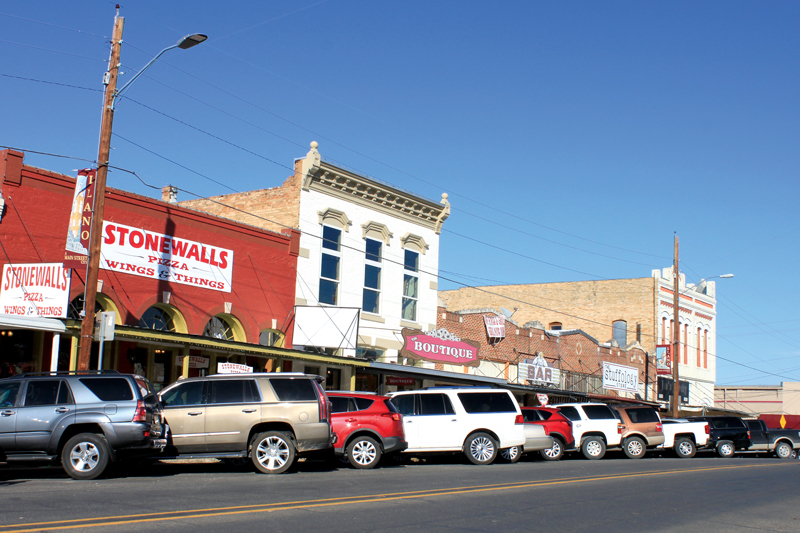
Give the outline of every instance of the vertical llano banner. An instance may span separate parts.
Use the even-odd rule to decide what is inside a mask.
[[[657,375],[672,375],[672,359],[671,355],[672,345],[656,345],[656,361]]]
[[[92,169],[85,169],[78,172],[71,211],[69,220],[64,264],[64,268],[85,268],[88,260],[90,236],[94,195],[96,170]]]
[[[104,220],[100,268],[108,270],[224,292],[231,292],[233,257],[233,251],[203,243],[187,240],[174,235],[161,234]]]
[[[49,264],[4,264],[0,296],[0,312],[9,315],[37,317],[67,318],[70,283],[70,271],[57,262]]]

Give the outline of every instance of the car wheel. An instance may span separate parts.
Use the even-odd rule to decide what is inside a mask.
[[[681,458],[690,458],[694,456],[696,452],[695,444],[690,439],[684,438],[680,438],[675,441],[674,448],[675,453]]]
[[[523,451],[521,446],[514,446],[509,448],[503,449],[500,452],[500,456],[503,461],[510,463],[515,463],[519,461],[522,456]]]
[[[643,440],[639,437],[631,437],[626,439],[624,443],[624,451],[626,456],[631,459],[639,459],[644,457],[646,450],[646,446]]]
[[[540,451],[542,458],[549,461],[553,461],[560,460],[564,453],[564,446],[562,442],[557,438],[553,438],[553,447],[546,449]]]
[[[268,474],[277,474],[282,473],[292,466],[295,458],[295,447],[290,437],[285,433],[278,431],[269,431],[257,435],[252,441],[251,450],[251,455],[252,461],[255,466],[260,472]]]
[[[381,458],[381,454],[380,445],[372,438],[363,436],[355,438],[351,441],[347,448],[346,454],[349,461],[352,466],[359,469],[367,469],[375,467]]]
[[[733,443],[729,441],[723,441],[718,444],[717,448],[717,452],[720,457],[727,458],[734,457],[735,447]]]
[[[787,459],[791,458],[792,454],[792,447],[788,443],[784,442],[780,442],[776,447],[775,452],[776,456],[781,459]]]
[[[105,436],[92,433],[81,433],[69,439],[63,449],[61,456],[62,464],[67,474],[74,479],[88,480],[97,478],[105,471],[109,461],[109,449]]]
[[[482,465],[491,464],[496,458],[498,454],[497,442],[490,435],[480,432],[470,435],[467,439],[464,446],[464,452],[467,457],[473,464]]]
[[[587,459],[594,460],[599,460],[605,455],[606,447],[605,443],[601,437],[589,437],[583,441],[581,448],[583,454]]]

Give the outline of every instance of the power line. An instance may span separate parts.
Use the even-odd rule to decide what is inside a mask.
[[[59,25],[51,23],[28,18],[20,16],[7,13],[0,12],[0,15],[18,19],[39,24],[53,27],[92,36],[100,37],[104,39],[111,39],[107,36],[90,32],[82,30]]]
[[[44,51],[66,55],[94,61],[107,62],[107,59],[101,59],[72,53],[59,50],[50,49],[42,47],[7,40],[3,39],[0,39],[0,42]]]

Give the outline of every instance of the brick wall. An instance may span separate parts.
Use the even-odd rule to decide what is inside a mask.
[[[272,188],[225,195],[203,199],[180,201],[177,205],[202,211],[240,222],[275,231],[281,231],[288,227],[299,228],[299,220],[302,160],[298,160],[295,164],[295,173],[286,179],[282,186]]]
[[[581,329],[602,343],[612,340],[612,322],[624,319],[627,323],[627,344],[637,341],[637,324],[641,325],[641,346],[650,353],[655,353],[657,329],[655,318],[654,290],[655,278],[636,278],[630,279],[482,287],[481,290],[466,288],[450,291],[440,291],[439,295],[450,312],[484,308],[491,308],[499,311],[502,306],[508,309],[518,308],[513,317],[515,322],[523,325],[532,321],[539,321],[547,328],[554,322],[560,322],[564,330]]]

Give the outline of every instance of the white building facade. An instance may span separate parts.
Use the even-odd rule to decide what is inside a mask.
[[[439,240],[441,227],[451,210],[445,193],[439,203],[322,161],[315,142],[311,144],[311,150],[301,162],[302,181],[299,204],[300,247],[297,266],[296,301],[297,306],[324,306],[357,309],[358,327],[357,347],[326,347],[339,355],[360,357],[384,363],[398,363],[398,352],[402,347],[401,329],[408,328],[429,331],[436,328]]]
[[[679,273],[679,319],[680,349],[677,355],[679,380],[689,382],[689,406],[714,406],[717,344],[716,340],[717,304],[715,294],[715,281],[703,281],[699,284],[687,284],[684,273]],[[674,323],[674,291],[673,268],[669,267],[662,270],[653,270],[652,275],[656,280],[656,308],[659,346],[672,344]]]

